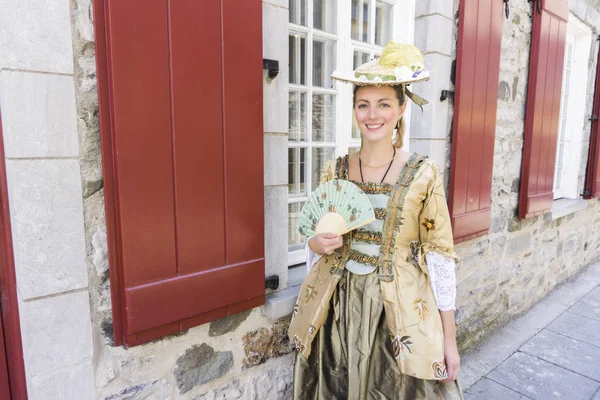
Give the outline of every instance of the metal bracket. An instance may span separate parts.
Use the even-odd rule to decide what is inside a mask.
[[[269,78],[273,79],[274,78],[278,75],[279,71],[279,60],[263,59],[263,69],[267,69]]]
[[[453,98],[451,99],[454,100],[454,96],[455,92],[454,91],[446,90],[442,90],[441,94],[440,101],[444,101],[449,98]]]
[[[542,14],[542,9],[541,0],[536,0],[537,4],[537,9],[539,14]]]
[[[504,0],[505,7],[505,11],[506,19],[509,19],[509,0]]]
[[[275,275],[265,278],[265,289],[269,289],[276,290],[279,286],[279,277],[278,275]]]
[[[593,121],[592,122],[597,120],[599,119],[598,115],[594,114],[593,113],[589,119],[589,121]]]

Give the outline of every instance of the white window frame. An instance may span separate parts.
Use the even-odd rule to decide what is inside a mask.
[[[561,102],[559,122],[559,128],[554,179],[554,199],[567,198],[575,199],[579,198],[578,187],[579,166],[581,161],[581,153],[585,113],[585,106],[589,71],[588,67],[592,36],[591,29],[571,13],[567,24],[566,45],[573,44],[572,63],[567,104],[564,104],[564,94],[567,84],[567,78],[566,71],[569,60],[565,60],[568,56],[567,47],[565,49],[565,58],[561,96]],[[558,166],[559,162],[562,122],[566,117],[566,125],[564,139],[563,164],[561,182],[561,186],[557,188],[558,180]]]
[[[331,39],[336,41],[335,70],[352,72],[354,49],[369,53],[372,56],[381,54],[383,47],[351,39],[352,0],[327,0],[336,1],[335,8],[337,12],[336,24],[337,34],[312,29],[312,1],[307,1],[307,27],[289,22],[289,33],[304,33],[307,39],[306,44],[306,80],[307,86],[289,83],[289,90],[306,92],[307,100],[307,131],[308,137],[306,142],[289,142],[288,148],[307,147],[305,171],[305,184],[309,193],[312,186],[310,168],[312,168],[312,93],[327,93],[335,95],[336,99],[335,142],[319,142],[318,147],[325,147],[334,148],[336,157],[346,155],[351,147],[358,148],[361,140],[352,138],[352,119],[354,118],[351,105],[352,101],[352,85],[336,82],[333,89],[312,88],[312,40],[316,31],[319,37]],[[414,44],[415,6],[415,0],[370,0],[369,12],[370,16],[369,36],[374,43],[376,2],[391,4],[394,22],[391,39],[395,41]],[[288,266],[305,263],[305,254],[303,250],[288,251]],[[410,117],[411,107],[409,103],[405,115],[405,138],[403,148],[408,151],[408,145],[410,141]],[[308,197],[298,197],[289,198],[288,205],[294,202],[305,201]]]

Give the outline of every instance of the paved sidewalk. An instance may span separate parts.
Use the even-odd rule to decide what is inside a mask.
[[[600,400],[600,262],[590,266],[570,281],[555,289],[527,313],[501,328],[472,352],[463,356],[460,378],[465,391],[465,400],[559,399],[570,400]]]

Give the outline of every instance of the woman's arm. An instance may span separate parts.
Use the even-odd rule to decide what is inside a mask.
[[[444,354],[448,377],[448,378],[441,382],[452,382],[458,378],[460,367],[460,357],[458,351],[456,340],[456,331],[454,310],[447,311],[440,311],[440,314],[443,328],[444,340]]]

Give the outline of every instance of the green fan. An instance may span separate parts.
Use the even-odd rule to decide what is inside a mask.
[[[311,194],[308,200],[304,205],[298,218],[298,233],[307,236],[312,236],[322,233],[334,233],[341,235],[365,225],[375,220],[374,210],[367,196],[357,185],[345,180],[332,180],[317,187]]]

